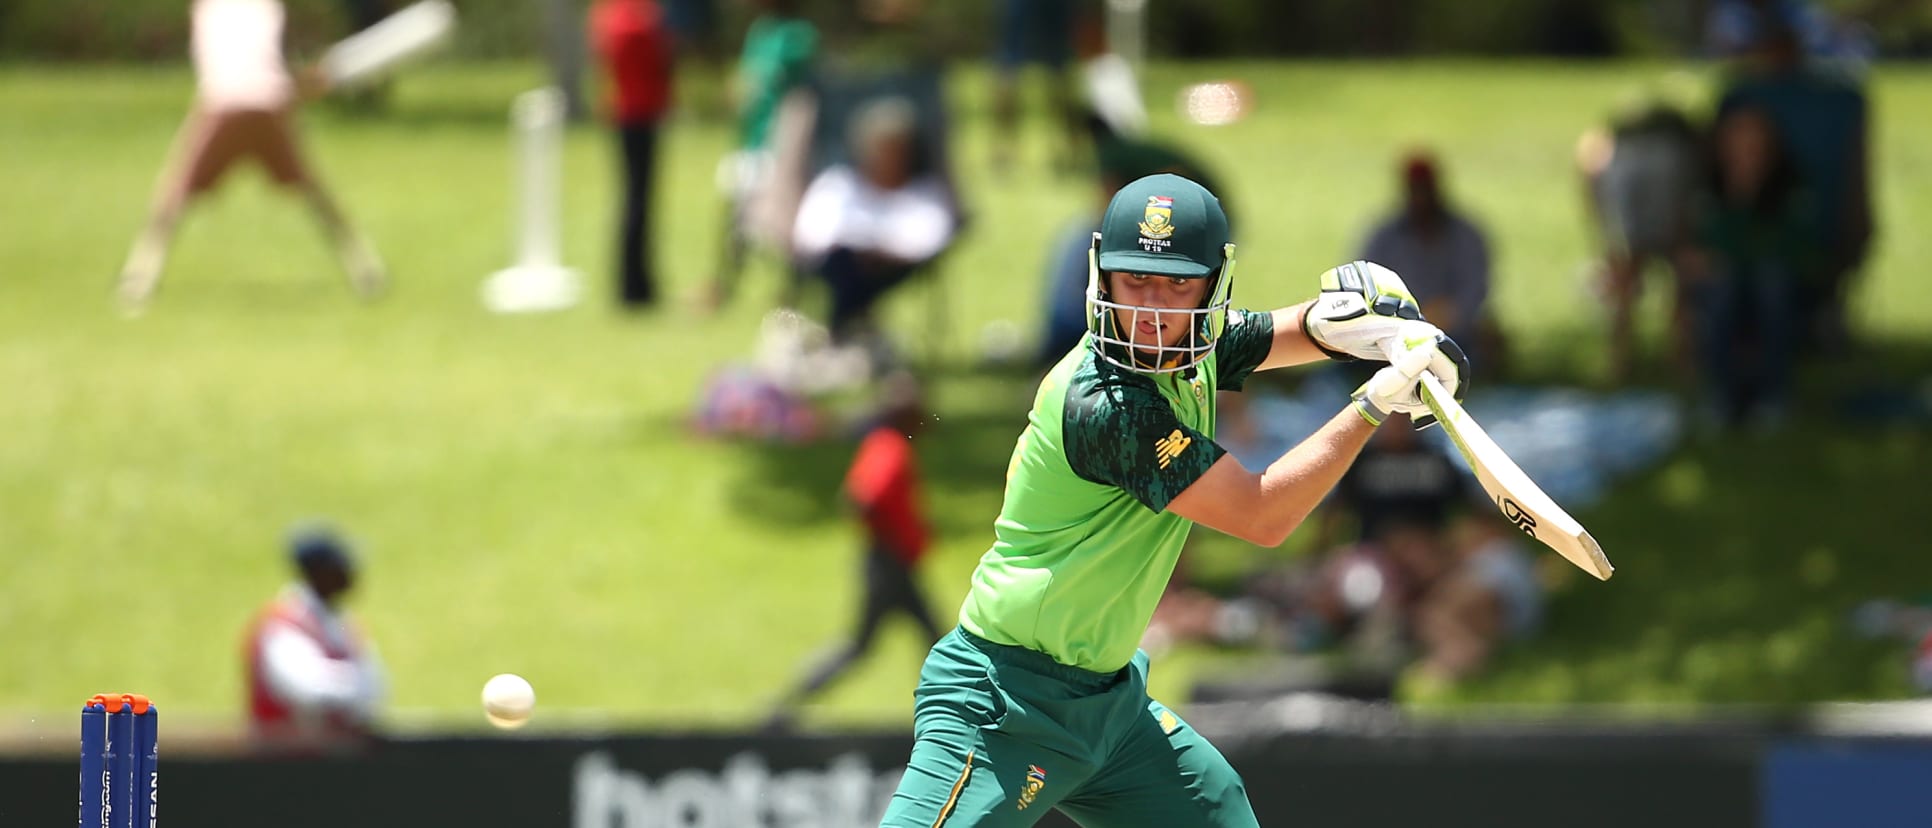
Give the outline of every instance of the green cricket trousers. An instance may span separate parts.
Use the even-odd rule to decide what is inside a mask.
[[[915,694],[915,743],[907,770],[882,820],[882,828],[1006,828],[1029,826],[1056,807],[1086,828],[1236,828],[1259,827],[1238,774],[1208,741],[1146,692],[1148,657],[1139,651],[1127,666],[1108,675],[1062,665],[1034,650],[989,642],[957,628],[932,647]]]

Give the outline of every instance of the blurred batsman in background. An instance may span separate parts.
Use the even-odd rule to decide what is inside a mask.
[[[325,91],[320,72],[304,73],[300,80],[291,74],[283,55],[285,11],[279,0],[195,0],[192,7],[191,55],[197,82],[195,99],[160,178],[147,222],[138,236],[119,278],[118,297],[125,311],[137,312],[145,308],[159,281],[167,253],[185,208],[196,198],[212,191],[234,164],[248,159],[260,163],[274,182],[299,194],[313,211],[329,237],[354,289],[365,298],[377,294],[387,280],[384,267],[370,243],[349,224],[299,148],[293,111],[299,97]]]

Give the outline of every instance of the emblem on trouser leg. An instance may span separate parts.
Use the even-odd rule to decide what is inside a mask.
[[[1021,810],[1027,809],[1033,802],[1046,783],[1046,775],[1044,770],[1036,765],[1029,765],[1025,784],[1019,796],[1017,808]]]

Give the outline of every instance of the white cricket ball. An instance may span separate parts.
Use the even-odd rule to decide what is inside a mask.
[[[516,674],[498,674],[487,681],[482,692],[482,702],[487,720],[493,725],[502,729],[512,729],[520,727],[528,721],[535,705],[535,693],[529,682]]]

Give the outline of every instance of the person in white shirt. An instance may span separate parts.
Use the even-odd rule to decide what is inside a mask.
[[[830,327],[835,337],[843,338],[861,323],[875,302],[948,247],[957,228],[957,210],[942,177],[919,169],[917,114],[912,102],[893,96],[870,102],[859,110],[849,128],[852,162],[835,164],[814,177],[801,200],[792,235],[793,256],[802,269],[822,279],[831,293]]]
[[[384,267],[371,245],[348,222],[309,165],[299,147],[292,112],[300,94],[324,92],[319,73],[306,73],[299,84],[285,65],[282,48],[285,12],[280,0],[195,0],[192,9],[191,53],[197,82],[195,99],[159,181],[150,214],[122,269],[117,294],[124,310],[132,313],[144,310],[159,281],[171,241],[187,204],[213,189],[236,162],[252,159],[259,163],[277,185],[296,191],[311,208],[330,238],[355,290],[367,298],[379,292],[387,279]]]
[[[333,531],[320,526],[298,529],[291,537],[290,552],[301,579],[285,587],[256,617],[249,630],[245,649],[250,708],[251,735],[258,746],[271,749],[324,749],[360,745],[370,734],[386,684],[375,648],[340,608],[343,599],[355,583],[355,566],[347,544]]]

